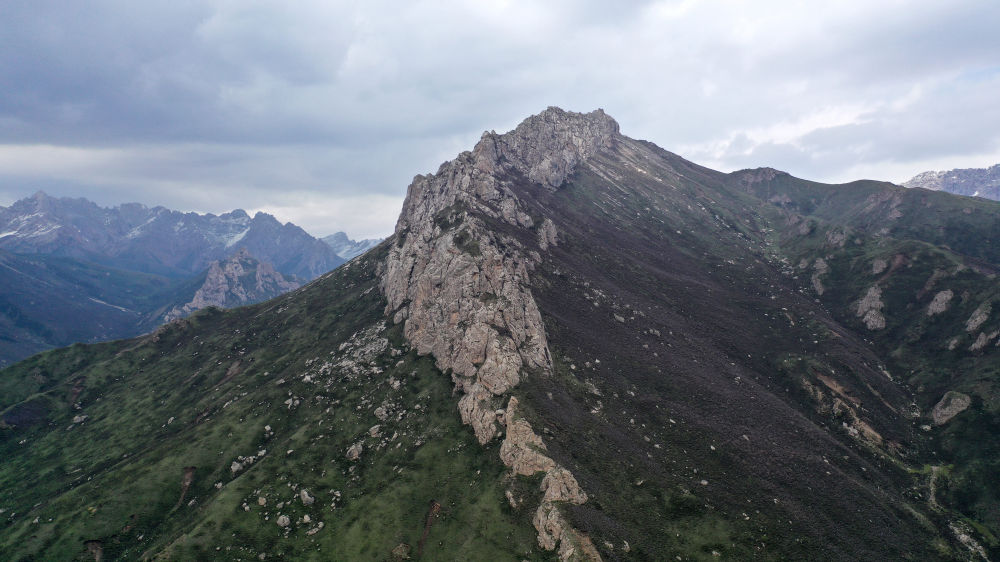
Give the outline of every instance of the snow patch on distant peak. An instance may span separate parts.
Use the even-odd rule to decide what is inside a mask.
[[[241,241],[252,228],[248,227],[241,232],[235,233],[229,236],[223,237],[225,243],[225,247],[227,248],[231,247]]]

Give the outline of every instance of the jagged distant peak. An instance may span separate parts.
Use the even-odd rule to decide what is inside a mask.
[[[905,187],[912,188],[920,188],[938,191],[943,191],[960,195],[985,197],[989,199],[1000,200],[1000,163],[987,168],[954,169],[946,171],[928,171],[918,174],[909,180],[901,184]]]
[[[498,134],[492,131],[485,132],[474,150],[478,168],[491,171],[502,162],[508,163],[535,182],[552,187],[561,185],[579,162],[588,158],[603,148],[609,148],[620,133],[618,123],[601,109],[585,113],[570,112],[557,107],[551,107],[524,120],[513,130],[503,134]]]
[[[349,260],[361,254],[381,243],[382,239],[371,239],[353,240],[344,232],[337,232],[320,239],[325,243],[331,247],[338,256],[346,260]]]

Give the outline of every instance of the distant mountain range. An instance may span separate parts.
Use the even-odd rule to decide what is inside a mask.
[[[962,195],[980,197],[995,200],[1000,200],[1000,163],[989,168],[954,169],[949,171],[930,171],[924,172],[903,183],[903,186],[912,188],[916,187]]]
[[[220,215],[184,213],[160,207],[127,204],[105,209],[86,199],[55,198],[39,192],[0,211],[0,366],[45,349],[81,342],[93,342],[134,336],[148,331],[163,323],[207,306],[230,307],[263,301],[295,288],[345,262],[335,249],[292,224],[282,224],[269,214],[258,213],[252,218],[242,209]],[[342,235],[340,251],[357,252],[369,241],[355,242]]]
[[[7,208],[0,208],[0,249],[21,254],[39,254],[70,257],[117,268],[174,277],[185,277],[203,272],[212,261],[228,258],[244,247],[252,255],[271,264],[281,273],[309,280],[336,267],[344,261],[328,246],[291,223],[282,224],[266,213],[258,213],[252,218],[244,211],[239,209],[221,215],[186,213],[132,203],[105,209],[86,199],[53,198],[40,191],[32,197],[18,201]]]
[[[345,260],[349,260],[367,251],[380,243],[383,239],[365,239],[358,241],[352,240],[343,232],[338,232],[320,239],[330,246],[338,256]]]

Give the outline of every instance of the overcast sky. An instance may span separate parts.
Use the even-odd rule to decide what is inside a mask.
[[[430,172],[476,142],[483,130],[505,131],[551,104],[579,112],[603,107],[630,137],[646,139],[696,162],[723,171],[770,165],[804,178],[832,182],[869,178],[901,182],[924,170],[987,166],[1000,162],[1000,3],[995,0],[673,1],[527,1],[409,2],[306,0],[3,0],[0,10],[0,206],[42,189],[57,196],[86,197],[106,206],[132,201],[200,212],[267,211],[320,237],[342,229],[356,239],[391,233],[407,186],[415,174]]]

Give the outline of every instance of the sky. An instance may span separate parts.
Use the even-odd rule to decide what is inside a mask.
[[[1000,4],[994,0],[839,0],[835,2],[752,0],[486,1],[184,0],[4,0],[0,8],[0,206],[43,190],[54,196],[85,197],[107,207],[133,201],[185,211],[221,213],[237,208],[267,212],[320,236],[343,230],[355,239],[390,235],[410,181],[473,147],[484,130],[506,131],[549,106],[584,112],[602,108],[619,122],[623,134],[653,142],[692,161],[722,171],[769,165],[807,179],[835,183],[865,178],[902,182],[922,171],[989,166],[1000,162],[1000,42],[996,35]]]

